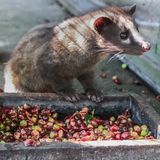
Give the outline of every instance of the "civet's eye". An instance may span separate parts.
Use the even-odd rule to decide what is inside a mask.
[[[126,32],[122,32],[120,35],[120,38],[125,40],[126,39],[128,38],[128,34]]]

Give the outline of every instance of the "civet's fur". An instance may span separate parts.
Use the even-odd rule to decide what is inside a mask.
[[[88,97],[95,101],[99,102],[104,97],[102,93],[94,89],[93,84],[94,69],[99,63],[111,53],[122,53],[137,55],[143,54],[142,45],[146,43],[138,33],[135,22],[131,16],[135,10],[135,5],[131,7],[119,8],[108,8],[89,13],[84,16],[69,19],[60,23],[51,23],[37,26],[30,30],[18,43],[13,52],[12,56],[5,69],[5,92],[55,92],[64,96],[68,101],[75,101],[79,99],[78,93],[72,89],[71,83],[73,78],[77,78],[82,84],[86,92]],[[129,32],[129,38],[125,40],[120,39],[120,33],[125,31]],[[106,20],[110,19],[110,21],[101,26],[101,21]]]

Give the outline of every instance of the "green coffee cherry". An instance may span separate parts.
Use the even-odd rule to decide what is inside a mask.
[[[103,130],[102,134],[107,134],[108,132],[108,130]]]
[[[127,64],[123,64],[120,66],[124,69],[128,68],[127,67]]]
[[[20,123],[20,126],[27,126],[27,121],[26,120],[22,120]]]
[[[144,138],[147,134],[147,131],[146,130],[142,130],[141,133],[141,134]]]

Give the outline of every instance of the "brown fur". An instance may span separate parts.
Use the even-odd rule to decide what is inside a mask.
[[[118,16],[121,16],[134,24],[133,20],[128,13],[121,9],[115,8],[109,8],[90,13],[82,17],[69,19],[61,23],[52,23],[38,26],[30,30],[20,41],[14,50],[11,58],[5,70],[5,91],[10,92],[55,92],[64,96],[68,100],[73,102],[79,99],[78,93],[72,89],[72,79],[77,78],[82,84],[88,97],[95,101],[99,102],[104,97],[103,93],[94,89],[93,85],[94,69],[109,53],[115,53],[124,51],[123,49],[129,47],[120,43],[119,37],[116,39],[116,33],[119,36],[119,31],[124,30],[124,25],[120,23]],[[94,28],[94,23],[98,17],[105,17],[105,16],[110,18],[113,24],[104,28],[100,29],[101,33]],[[98,23],[96,26],[101,27]]]

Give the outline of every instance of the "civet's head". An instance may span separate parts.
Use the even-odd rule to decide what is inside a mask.
[[[135,22],[132,16],[136,9],[136,5],[132,5],[134,6],[127,6],[120,8],[116,8],[114,7],[103,9],[94,22],[94,28],[99,36],[100,38],[97,39],[97,42],[100,47],[105,49],[109,48],[112,51],[118,53],[124,54],[141,55],[145,52],[149,50],[150,50],[151,47],[149,43],[145,41],[139,33],[139,31]]]

